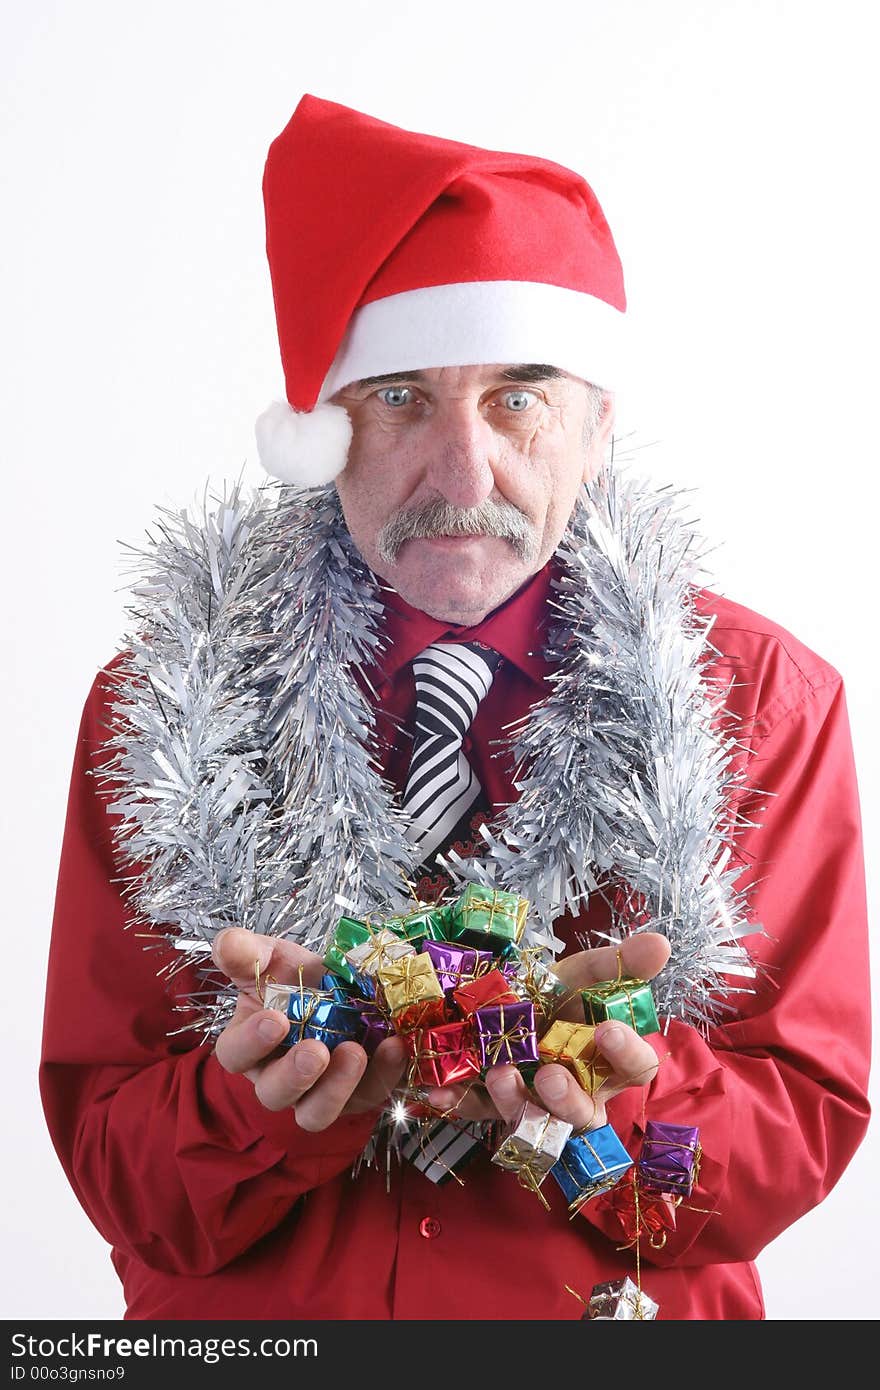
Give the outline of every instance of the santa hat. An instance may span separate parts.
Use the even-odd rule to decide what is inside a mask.
[[[579,174],[539,157],[492,151],[399,128],[335,103],[305,94],[283,132],[270,146],[263,182],[269,260],[287,399],[271,406],[256,423],[260,459],[269,474],[303,487],[328,482],[344,468],[351,437],[349,413],[328,399],[350,382],[383,373],[482,363],[547,363],[607,389],[615,383],[625,297],[621,264],[608,226],[593,191]]]

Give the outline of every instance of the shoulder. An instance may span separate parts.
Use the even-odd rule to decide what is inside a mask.
[[[79,739],[85,753],[92,759],[101,758],[106,742],[113,732],[123,682],[127,674],[126,659],[129,654],[121,650],[96,671],[84,700],[79,733]]]
[[[794,711],[825,703],[836,696],[844,684],[840,672],[827,660],[786,628],[770,618],[709,589],[696,586],[693,591],[695,613],[712,620],[706,636],[711,651],[705,674],[726,684],[733,682],[726,706],[751,727],[755,741],[760,741],[783,719]]]

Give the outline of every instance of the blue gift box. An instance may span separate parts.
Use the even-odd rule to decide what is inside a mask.
[[[610,1124],[570,1138],[551,1172],[565,1195],[573,1216],[588,1200],[616,1184],[633,1162]]]
[[[286,1001],[280,996],[284,987],[275,986],[271,998],[267,990],[266,1006],[281,1009],[291,1022],[291,1028],[282,1046],[290,1047],[307,1038],[314,1038],[322,1042],[331,1050],[344,1041],[357,1041],[362,1031],[362,1016],[359,1008],[338,1001],[331,992],[290,985]]]
[[[331,996],[337,1003],[346,1004],[351,1003],[351,994],[350,989],[342,978],[332,973],[327,972],[322,978],[320,986],[321,991]]]

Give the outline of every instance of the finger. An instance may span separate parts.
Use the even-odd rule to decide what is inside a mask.
[[[312,988],[319,985],[324,972],[324,966],[321,957],[295,943],[240,928],[230,927],[221,931],[214,939],[212,953],[215,964],[238,988],[255,989],[255,964],[259,962],[261,975],[272,974],[279,983],[297,983],[301,967],[303,982]]]
[[[619,1022],[607,1022],[598,1026],[595,1035],[596,1046],[612,1067],[612,1074],[602,1085],[603,1094],[608,1096],[628,1087],[647,1085],[655,1078],[659,1065],[658,1057],[650,1043],[627,1025]]]
[[[598,983],[616,979],[619,974],[646,980],[654,978],[666,964],[671,948],[667,938],[656,932],[643,932],[626,938],[620,945],[595,948],[581,952],[556,962],[554,970],[571,989],[579,989]]]
[[[464,1086],[441,1088],[430,1088],[426,1093],[427,1102],[434,1109],[445,1115],[468,1120],[497,1120],[501,1117],[484,1086],[477,1083],[470,1086]]]
[[[408,1064],[408,1055],[403,1039],[396,1037],[388,1037],[377,1047],[351,1100],[349,1108],[355,1110],[367,1110],[383,1105],[402,1078]]]
[[[215,1046],[215,1055],[224,1069],[235,1074],[247,1074],[265,1060],[279,1045],[289,1033],[290,1023],[279,1010],[259,1010],[246,1018],[233,1019],[218,1037]]]
[[[335,1047],[330,1057],[330,1063],[320,1078],[295,1104],[295,1115],[299,1127],[310,1132],[318,1132],[324,1130],[338,1118],[354,1093],[366,1069],[369,1060],[364,1049],[355,1043],[345,1042]]]
[[[248,1074],[254,1085],[255,1093],[262,1104],[269,1110],[278,1111],[295,1106],[331,1066],[331,1054],[324,1044],[315,1039],[306,1039],[285,1051],[274,1060],[267,1061]]]
[[[486,1088],[498,1112],[506,1124],[513,1124],[518,1120],[524,1104],[531,1098],[521,1075],[515,1067],[504,1065],[490,1068],[486,1074],[485,1082]]]
[[[603,1121],[604,1114],[599,1112],[596,1101],[584,1091],[575,1078],[565,1067],[550,1063],[539,1067],[534,1079],[534,1089],[541,1102],[551,1114],[572,1125],[575,1130],[587,1128]]]

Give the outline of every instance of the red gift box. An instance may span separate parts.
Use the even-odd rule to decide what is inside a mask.
[[[480,1061],[475,1049],[472,1028],[468,1022],[453,1022],[434,1028],[421,1029],[407,1036],[407,1046],[413,1060],[410,1072],[410,1085],[428,1087],[458,1084],[480,1076]]]
[[[511,989],[509,981],[497,967],[481,977],[464,985],[453,991],[453,998],[461,1013],[470,1018],[478,1009],[495,1005],[519,1002],[519,996]]]
[[[432,999],[428,998],[407,1005],[392,1016],[392,1024],[397,1034],[408,1034],[418,1029],[430,1029],[443,1024],[447,1019],[445,999]]]
[[[613,1213],[617,1217],[628,1245],[635,1245],[642,1236],[646,1236],[650,1245],[656,1249],[662,1249],[666,1242],[667,1234],[675,1231],[677,1200],[669,1196],[645,1191],[641,1186],[633,1169],[628,1177],[600,1197],[597,1207]]]

